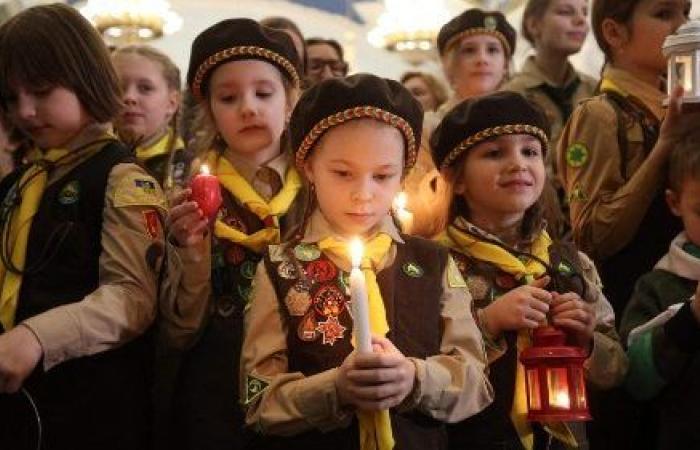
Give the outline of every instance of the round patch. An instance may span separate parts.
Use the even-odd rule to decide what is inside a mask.
[[[424,272],[423,268],[414,262],[409,262],[404,264],[402,268],[404,273],[410,277],[415,278],[419,278],[423,276]]]
[[[299,276],[295,264],[289,261],[282,261],[278,266],[277,270],[280,277],[290,280],[295,279]]]
[[[328,284],[321,287],[315,294],[313,300],[314,308],[318,314],[328,317],[332,316],[336,317],[341,314],[345,306],[345,297],[335,285]]]
[[[74,180],[65,185],[61,190],[58,196],[58,202],[63,205],[70,205],[75,203],[79,200],[80,194],[80,185],[78,181]]]
[[[294,254],[296,258],[302,261],[307,262],[313,261],[319,258],[321,253],[320,249],[314,245],[306,244],[298,244],[294,249]]]
[[[314,340],[318,337],[317,330],[316,332],[317,323],[315,315],[312,310],[306,314],[299,324],[297,331],[297,334],[300,340],[307,342],[310,342]]]
[[[223,296],[219,296],[216,300],[215,308],[217,313],[222,317],[228,317],[232,315],[236,310],[236,303],[233,297],[229,295],[225,295]]]
[[[468,276],[466,282],[470,293],[475,300],[481,300],[486,298],[489,292],[490,288],[489,284],[484,277],[477,275],[472,276]]]
[[[245,258],[245,251],[242,246],[234,244],[228,247],[225,252],[225,258],[228,264],[233,265],[239,265]]]
[[[567,164],[571,167],[578,168],[583,166],[587,162],[589,154],[588,150],[586,146],[580,143],[576,143],[567,148],[566,153],[566,158]]]
[[[327,260],[323,259],[324,260],[317,260],[312,262],[307,265],[306,270],[307,275],[314,280],[319,283],[323,283],[329,281],[333,279],[337,276],[337,269],[335,265],[331,262]]]
[[[285,298],[285,304],[291,316],[303,316],[309,309],[311,305],[312,300],[308,292],[300,292],[293,288],[288,291],[288,292]]]
[[[497,28],[498,22],[496,17],[489,15],[484,18],[484,27],[489,30],[496,30]]]
[[[256,264],[251,261],[246,261],[241,265],[240,269],[240,273],[244,278],[249,279],[253,279],[255,275],[256,268]]]

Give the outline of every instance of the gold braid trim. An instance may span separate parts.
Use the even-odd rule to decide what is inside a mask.
[[[378,120],[394,127],[401,131],[406,141],[407,146],[405,168],[408,169],[414,166],[417,158],[417,149],[415,137],[413,130],[407,121],[396,115],[377,107],[369,106],[359,106],[353,108],[347,109],[327,117],[318,122],[306,135],[296,152],[296,165],[301,168],[310,149],[327,130],[333,127],[354,119],[368,118]]]
[[[548,141],[546,133],[541,129],[533,125],[519,124],[510,124],[489,128],[482,130],[463,141],[448,153],[440,166],[441,170],[449,166],[465,151],[477,144],[483,141],[497,136],[515,134],[528,134],[538,138],[543,143],[543,150],[546,155],[548,148]]]
[[[241,46],[237,47],[233,47],[222,50],[208,57],[198,68],[192,83],[192,91],[194,96],[199,100],[203,100],[203,96],[201,90],[201,86],[207,73],[223,61],[238,56],[247,56],[260,57],[266,59],[283,67],[291,78],[294,85],[298,88],[300,85],[300,78],[294,65],[287,59],[277,53],[265,48],[254,46]]]
[[[444,48],[446,52],[461,39],[465,37],[482,34],[487,34],[496,37],[502,44],[507,58],[511,58],[511,48],[509,43],[504,34],[497,30],[482,27],[477,28],[471,28],[457,34],[448,40]]]

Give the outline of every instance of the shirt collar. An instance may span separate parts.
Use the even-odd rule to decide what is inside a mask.
[[[307,243],[316,243],[325,238],[333,236],[340,238],[334,231],[329,223],[319,208],[316,208],[309,219],[305,231],[304,236],[301,241]],[[378,223],[373,236],[383,232],[390,236],[395,243],[405,243],[400,234],[391,216],[388,213],[387,216]]]
[[[284,182],[289,164],[289,159],[286,152],[282,152],[267,162],[261,165],[257,165],[252,163],[246,159],[229,150],[225,150],[225,157],[229,159],[229,160],[241,176],[250,184],[252,184],[258,171],[263,167],[267,167],[273,170],[279,175],[280,179]]]
[[[631,73],[625,70],[614,67],[608,64],[605,68],[603,74],[603,79],[612,82],[621,92],[621,94],[633,97],[639,101],[654,115],[657,120],[661,121],[665,115],[665,111],[662,104],[666,94],[660,89],[661,81],[658,86],[651,85],[636,77]]]
[[[564,82],[560,84],[554,81],[536,64],[534,56],[529,56],[524,63],[519,76],[526,88],[534,88],[543,84],[547,84],[553,87],[566,87],[580,77],[572,65],[567,60],[566,67],[566,76]]]

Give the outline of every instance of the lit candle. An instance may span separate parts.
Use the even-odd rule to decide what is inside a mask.
[[[413,224],[413,213],[409,212],[406,208],[407,200],[407,196],[405,192],[401,192],[397,194],[394,200],[393,205],[394,212],[399,222],[403,233],[410,234]]]
[[[192,193],[191,197],[198,205],[204,214],[211,220],[215,217],[221,205],[222,201],[220,186],[217,177],[211,174],[207,165],[203,164],[199,173],[193,179],[190,186]]]
[[[354,238],[350,244],[350,250],[352,262],[352,267],[350,277],[351,303],[353,313],[354,333],[357,352],[372,352],[371,336],[369,320],[368,299],[365,277],[360,268],[364,250],[363,245],[359,238]]]
[[[551,405],[560,408],[569,410],[571,408],[569,395],[567,391],[563,390],[558,390],[551,401]]]

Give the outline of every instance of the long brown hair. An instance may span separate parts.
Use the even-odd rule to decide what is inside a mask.
[[[642,0],[593,0],[591,16],[591,23],[594,36],[600,48],[605,55],[608,61],[612,60],[611,49],[603,33],[603,22],[607,19],[611,19],[620,24],[629,25],[636,7],[640,4]]]

